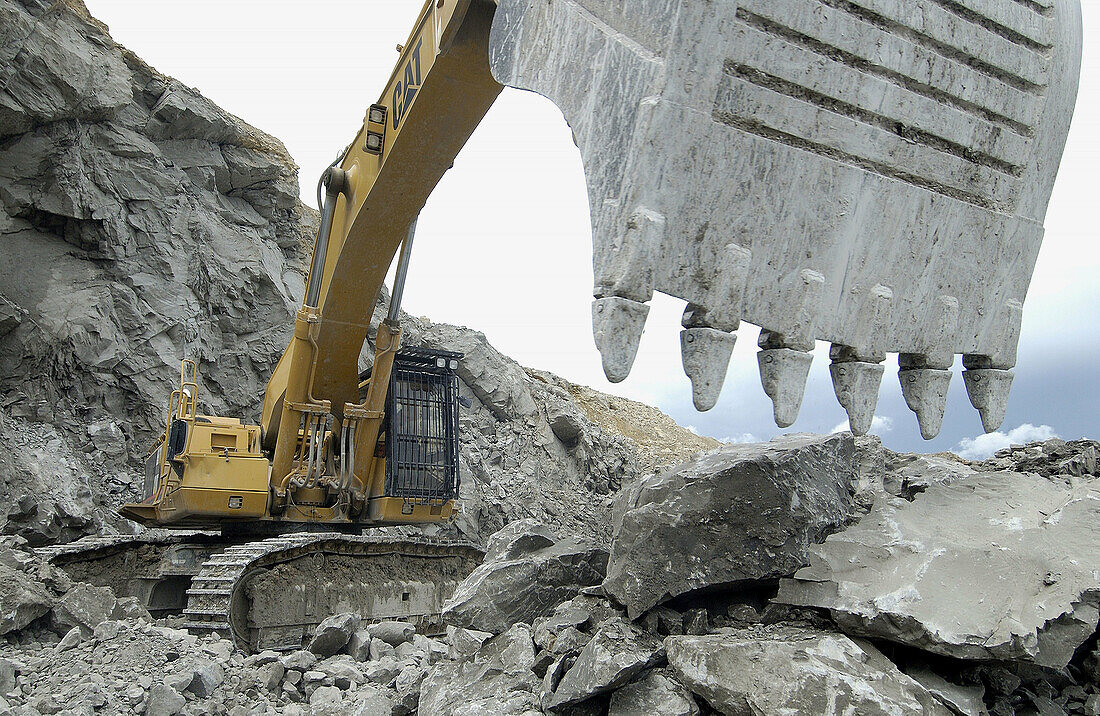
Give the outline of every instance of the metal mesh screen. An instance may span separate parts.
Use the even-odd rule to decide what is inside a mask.
[[[458,465],[458,381],[452,366],[460,356],[454,353],[421,349],[407,349],[396,355],[387,402],[386,417],[386,496],[427,501],[454,499],[459,484]]]

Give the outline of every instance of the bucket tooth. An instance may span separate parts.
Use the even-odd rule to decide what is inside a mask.
[[[773,412],[775,423],[782,428],[789,427],[797,420],[804,394],[808,375],[812,360],[812,353],[785,348],[763,349],[758,354],[758,362],[762,386],[773,403]]]
[[[847,347],[833,345],[834,361],[829,367],[837,399],[848,415],[850,430],[857,435],[864,435],[870,430],[876,408],[884,367],[881,363],[874,363],[855,360],[837,361],[836,356],[839,347],[842,354]]]
[[[608,380],[613,383],[622,382],[629,374],[634,361],[650,308],[647,304],[616,296],[595,299],[592,306],[594,340],[602,358],[603,369]]]
[[[692,384],[694,405],[698,411],[707,411],[714,407],[719,397],[725,378],[736,341],[736,334],[706,327],[685,328],[680,335],[683,367]]]
[[[985,432],[990,433],[1001,427],[1007,410],[1007,403],[1014,375],[1012,371],[992,368],[976,368],[963,371],[963,378],[971,403],[979,412]]]
[[[926,440],[931,440],[939,434],[945,412],[948,389],[951,379],[951,372],[947,370],[926,368],[902,368],[898,371],[903,395],[909,408],[916,414],[922,437]]]

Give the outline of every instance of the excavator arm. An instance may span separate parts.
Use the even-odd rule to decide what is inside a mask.
[[[401,340],[397,317],[401,291],[395,291],[389,315],[378,330],[375,359],[365,401],[359,402],[358,360],[381,286],[397,251],[404,245],[400,271],[403,278],[417,217],[429,195],[503,88],[488,71],[488,41],[495,4],[481,0],[428,0],[401,52],[399,61],[378,102],[369,109],[362,128],[337,163],[326,174],[322,224],[309,275],[306,301],[296,317],[294,337],[267,387],[261,424],[266,448],[273,451],[272,485],[276,512],[284,503],[289,486],[303,486],[312,440],[323,439],[324,429],[311,428],[331,415],[342,439],[354,440],[353,455],[362,456],[351,469],[350,491],[361,496],[374,496],[378,518],[388,510],[380,502],[383,486],[374,459],[394,354]]]

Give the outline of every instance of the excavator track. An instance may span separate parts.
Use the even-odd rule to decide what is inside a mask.
[[[323,618],[341,612],[357,612],[368,622],[394,619],[413,623],[422,634],[442,633],[441,607],[457,585],[482,561],[483,551],[474,544],[407,537],[356,536],[333,533],[295,532],[258,540],[206,532],[153,532],[137,536],[87,537],[69,544],[40,548],[36,553],[80,581],[112,586],[118,596],[137,596],[155,616],[183,613],[186,628],[232,639],[244,650],[300,648]]]
[[[343,611],[356,611],[367,621],[398,620],[412,622],[421,633],[434,634],[442,632],[441,605],[483,557],[482,551],[472,543],[351,536],[335,534],[289,534],[230,547],[210,557],[191,581],[184,613],[185,627],[193,631],[217,633],[248,650],[299,648],[317,624],[329,615]]]

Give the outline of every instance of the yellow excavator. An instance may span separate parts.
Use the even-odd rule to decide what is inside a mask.
[[[1042,223],[1072,112],[1080,63],[1080,8],[1077,0],[828,1],[824,0],[427,0],[379,100],[368,108],[362,128],[319,181],[320,227],[292,340],[268,383],[259,425],[199,413],[197,366],[185,360],[163,435],[148,459],[144,500],[121,508],[122,515],[151,527],[222,530],[220,535],[147,536],[138,549],[117,539],[56,549],[52,559],[90,582],[121,574],[116,589],[139,596],[155,611],[182,610],[189,627],[230,634],[245,648],[297,648],[321,618],[351,604],[368,619],[408,619],[425,631],[438,630],[441,603],[481,557],[473,545],[330,534],[336,530],[443,522],[455,515],[458,485],[458,354],[401,347],[400,307],[419,211],[505,85],[540,91],[563,109],[584,159],[593,219],[595,266],[594,332],[608,378],[621,381],[630,369],[654,289],[687,301],[680,341],[697,408],[715,404],[741,319],[760,325],[760,378],[783,427],[797,417],[815,340],[830,341],[834,387],[856,433],[870,427],[886,352],[897,352],[903,393],[927,438],[939,431],[953,360],[961,353],[967,390],[988,431],[1002,421],[1019,333],[1020,312],[1042,235]],[[360,375],[358,361],[382,284],[396,255],[398,264],[388,314],[378,327],[370,375]],[[303,525],[329,530],[328,535],[297,531]],[[276,536],[256,540],[257,526]]]

